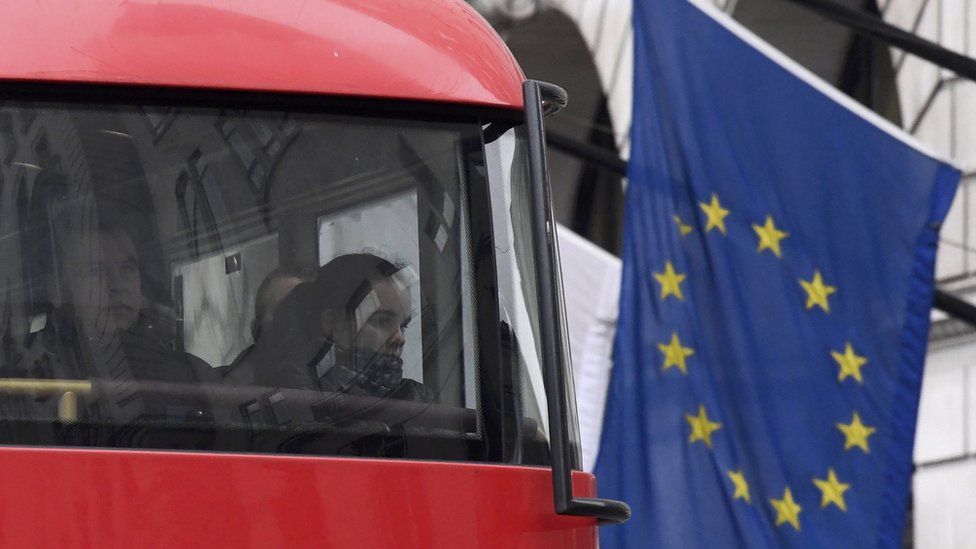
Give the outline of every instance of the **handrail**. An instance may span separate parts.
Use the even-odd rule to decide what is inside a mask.
[[[38,379],[0,378],[0,393],[19,395],[50,396],[58,396],[57,410],[59,419],[65,422],[73,422],[78,420],[78,394],[87,395],[92,392],[92,382],[84,380],[62,379]]]
[[[0,378],[0,393],[24,395],[31,395],[48,396],[62,394],[66,392],[72,392],[80,394],[90,394],[92,390],[92,382],[85,380],[61,379],[31,379],[9,378]]]

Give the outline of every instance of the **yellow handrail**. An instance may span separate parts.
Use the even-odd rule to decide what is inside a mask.
[[[56,395],[71,392],[83,394],[89,394],[92,390],[92,382],[85,380],[57,379],[38,379],[0,378],[0,393],[47,395]]]
[[[84,380],[56,379],[36,379],[0,378],[0,393],[14,394],[19,395],[58,396],[58,416],[60,420],[67,422],[78,421],[78,394],[86,395],[92,392],[92,382]]]

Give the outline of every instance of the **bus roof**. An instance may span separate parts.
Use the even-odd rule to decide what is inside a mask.
[[[523,74],[506,46],[483,18],[461,0],[320,0],[297,2],[266,0],[182,0],[178,2],[131,0],[76,0],[52,2],[13,0],[5,3],[0,21],[0,80],[169,86],[217,89],[329,94],[462,103],[521,108]]]

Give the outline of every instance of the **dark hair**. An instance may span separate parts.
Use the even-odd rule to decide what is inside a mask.
[[[319,268],[313,281],[299,284],[281,301],[275,313],[272,328],[276,338],[298,338],[310,341],[322,339],[320,318],[323,311],[328,310],[341,311],[350,319],[359,304],[369,293],[376,282],[390,278],[401,269],[394,264],[370,253],[340,255]]]
[[[268,310],[280,304],[280,300],[278,303],[270,303],[270,292],[275,281],[286,279],[294,279],[299,281],[299,283],[306,281],[311,278],[306,271],[284,266],[280,266],[268,274],[261,283],[256,291],[254,301],[254,317],[251,328],[252,336],[255,341],[260,337],[262,328],[262,321]]]
[[[402,268],[386,260],[371,254],[364,253],[338,256],[319,269],[313,284],[313,294],[320,311],[327,309],[340,310],[350,315],[371,290],[376,282],[390,278]]]

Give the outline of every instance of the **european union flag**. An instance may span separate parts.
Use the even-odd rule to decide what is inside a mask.
[[[914,430],[933,291],[933,273],[939,225],[946,214],[960,173],[924,152],[901,133],[786,60],[701,0],[637,0],[635,7],[635,90],[619,325],[597,472],[601,495],[626,501],[634,508],[629,524],[601,529],[602,547],[899,547],[907,508]]]

